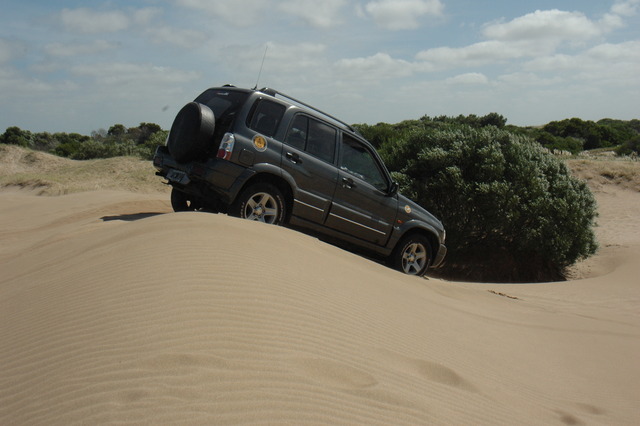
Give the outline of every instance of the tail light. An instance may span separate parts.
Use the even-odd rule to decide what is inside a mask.
[[[230,160],[233,150],[235,142],[235,136],[231,133],[225,133],[220,144],[217,154],[217,158],[226,160]]]

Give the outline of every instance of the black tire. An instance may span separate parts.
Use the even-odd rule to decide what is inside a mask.
[[[246,188],[237,198],[230,208],[230,214],[241,218],[258,221],[270,224],[280,225],[284,223],[286,215],[286,206],[282,192],[276,186],[266,183],[257,183]]]
[[[429,241],[424,235],[414,234],[402,238],[394,250],[391,255],[391,262],[394,268],[408,275],[424,276],[432,261],[432,249]]]
[[[185,193],[174,187],[171,193],[171,205],[175,212],[192,211],[199,210],[202,206],[199,200],[195,199],[191,196],[189,194]]]
[[[176,161],[184,163],[195,159],[204,154],[208,148],[215,129],[215,117],[210,108],[205,105],[194,102],[191,102],[183,107],[179,112],[173,122],[167,142],[167,146],[170,153]]]

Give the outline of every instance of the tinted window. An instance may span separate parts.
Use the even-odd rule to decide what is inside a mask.
[[[227,116],[236,112],[243,104],[248,96],[248,93],[227,90],[213,89],[209,89],[196,98],[195,102],[201,103],[208,106],[213,112],[217,121],[223,119]]]
[[[340,168],[369,183],[379,190],[383,191],[387,190],[388,184],[383,174],[380,169],[376,160],[372,153],[362,144],[356,140],[346,135],[343,135],[342,150]]]
[[[285,139],[285,143],[286,143],[300,150],[304,150],[306,146],[306,142],[308,131],[308,123],[309,121],[307,117],[302,115],[297,115],[294,119],[291,127]]]
[[[252,111],[249,115],[247,123],[248,127],[266,136],[274,136],[279,125],[286,108],[280,104],[266,100],[258,100],[252,109]]]
[[[333,163],[335,152],[335,144],[337,132],[335,128],[317,120],[299,114],[294,120],[285,140],[286,143],[298,149],[303,150],[314,156],[330,163]]]

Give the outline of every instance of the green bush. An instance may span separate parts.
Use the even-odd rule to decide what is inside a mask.
[[[24,147],[29,147],[31,143],[32,137],[32,133],[26,130],[23,130],[16,126],[10,126],[0,137],[0,143],[17,145]]]
[[[640,136],[635,136],[627,141],[619,147],[618,147],[616,151],[618,155],[636,155],[640,153]]]
[[[381,153],[401,185],[401,190],[441,218],[447,230],[447,244],[449,252],[442,272],[451,278],[501,282],[547,281],[561,279],[565,268],[579,260],[594,253],[597,247],[592,228],[596,214],[596,203],[586,184],[572,177],[564,164],[547,153],[531,139],[495,127],[475,128],[457,124],[448,129],[417,131],[395,143],[383,145]]]

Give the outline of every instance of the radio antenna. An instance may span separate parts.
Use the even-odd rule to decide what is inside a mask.
[[[264,64],[265,61],[268,48],[268,43],[265,47],[265,49],[262,60],[255,86],[252,90],[256,90],[260,79]]]

